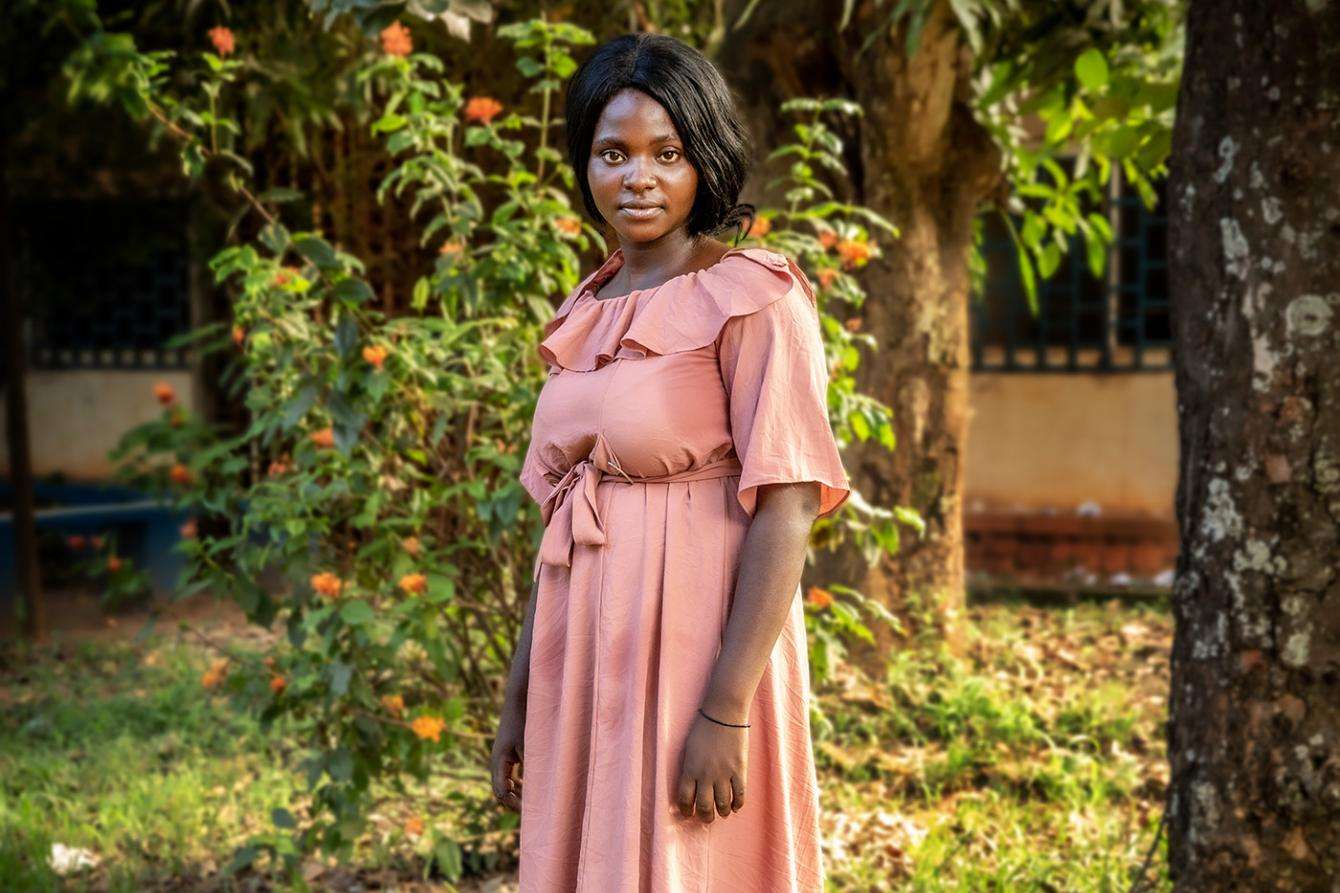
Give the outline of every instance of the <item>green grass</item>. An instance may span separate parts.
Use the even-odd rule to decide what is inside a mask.
[[[872,686],[839,675],[835,685],[815,693],[826,869],[832,891],[1125,891],[1155,836],[1166,784],[1162,731],[1171,618],[1159,608],[1111,604],[1042,609],[1018,603],[974,607],[966,657],[901,650],[893,656],[882,684]],[[267,732],[199,684],[211,653],[161,634],[141,643],[68,644],[29,652],[0,651],[0,890],[232,890],[218,872],[250,834],[270,830],[270,810],[281,806],[300,814],[303,782],[284,767],[293,746],[281,724]],[[399,830],[405,817],[415,811],[439,827],[471,827],[452,815],[488,798],[487,789],[443,774],[425,790],[380,801],[350,870],[310,865],[311,889],[349,889],[359,882],[419,890],[425,852]],[[56,842],[97,853],[102,867],[74,880],[57,878],[45,861]],[[473,844],[475,857],[505,867],[516,841],[487,838]],[[1169,890],[1159,849],[1151,869],[1153,890]]]
[[[293,795],[293,782],[254,723],[207,694],[198,681],[204,656],[198,649],[182,646],[65,645],[58,654],[29,655],[21,665],[9,654],[0,695],[0,875],[9,890],[74,890],[46,866],[53,842],[112,856],[86,886],[94,889],[139,890],[159,881],[213,873],[231,852],[231,844]]]
[[[883,686],[871,689],[839,679],[833,690],[816,692],[821,719],[815,733],[823,796],[826,865],[833,890],[997,891],[1126,891],[1155,838],[1166,787],[1162,725],[1165,714],[1167,652],[1172,620],[1164,609],[1111,602],[1045,610],[1018,603],[973,607],[967,657],[909,651],[893,655]],[[1161,844],[1150,867],[1150,890],[1167,890]]]

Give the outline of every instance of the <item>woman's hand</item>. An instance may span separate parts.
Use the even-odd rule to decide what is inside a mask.
[[[514,811],[520,812],[521,780],[513,776],[513,770],[523,762],[525,713],[523,705],[516,704],[509,700],[504,706],[492,750],[490,763],[493,793],[498,803]]]
[[[689,818],[695,815],[706,824],[712,822],[717,815],[725,817],[741,808],[744,801],[747,766],[748,729],[726,726],[711,721],[698,713],[685,745],[677,790],[677,803],[682,815]]]

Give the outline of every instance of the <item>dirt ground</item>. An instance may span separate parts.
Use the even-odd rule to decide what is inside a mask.
[[[79,590],[52,590],[44,593],[48,642],[113,641],[131,639],[154,617],[156,631],[170,630],[180,621],[206,631],[242,633],[250,628],[245,616],[233,601],[202,593],[179,600],[159,599],[144,606],[108,614],[100,604],[95,592]],[[13,636],[13,620],[0,631],[0,638]]]

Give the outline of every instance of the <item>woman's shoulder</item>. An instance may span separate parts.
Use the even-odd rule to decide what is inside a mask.
[[[760,309],[794,291],[814,305],[816,300],[812,285],[799,265],[787,253],[755,245],[731,250],[714,268],[719,275],[706,277],[702,284],[728,315],[734,316]]]

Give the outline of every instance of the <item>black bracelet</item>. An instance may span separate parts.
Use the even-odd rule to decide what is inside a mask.
[[[741,728],[747,728],[751,725],[748,723],[740,724],[724,722],[715,719],[707,715],[701,707],[697,709],[701,715],[713,722],[726,726]]]

